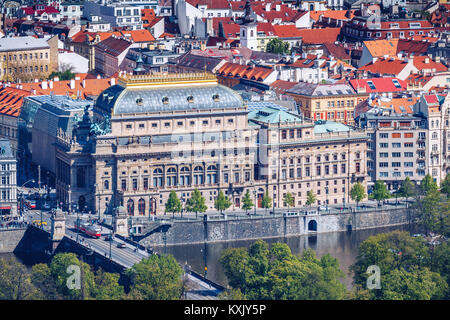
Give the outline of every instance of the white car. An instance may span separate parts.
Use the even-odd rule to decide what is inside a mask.
[[[328,209],[324,206],[319,206],[318,209],[320,211],[325,211]]]

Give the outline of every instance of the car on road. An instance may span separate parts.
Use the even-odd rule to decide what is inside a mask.
[[[112,235],[109,234],[105,236],[104,239],[105,241],[109,241],[112,240],[113,236],[112,238]]]
[[[126,248],[126,245],[123,243],[118,243],[117,246],[117,248]]]
[[[50,210],[51,208],[50,204],[46,202],[45,204],[44,202],[43,208],[46,210]]]
[[[328,209],[324,206],[319,206],[318,209],[320,211],[325,211]]]

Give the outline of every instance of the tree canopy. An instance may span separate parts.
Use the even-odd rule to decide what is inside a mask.
[[[307,193],[307,198],[306,205],[312,206],[316,201],[316,196],[312,190],[309,190]]]
[[[357,205],[359,205],[359,202],[363,200],[366,196],[366,193],[363,185],[359,182],[358,182],[352,186],[350,193],[352,200],[356,201]]]
[[[247,213],[248,211],[248,210],[252,209],[254,205],[251,199],[251,196],[249,190],[247,190],[242,201],[243,202],[242,207]]]
[[[373,194],[372,192],[373,199],[377,200],[378,203],[387,199],[390,197],[390,193],[388,191],[384,182],[385,181],[379,180],[377,180],[374,185],[373,190]]]
[[[289,48],[289,43],[285,42],[280,39],[276,38],[274,38],[267,43],[266,52],[275,53],[281,53],[279,54],[289,53],[290,49]]]
[[[181,202],[176,193],[174,190],[172,190],[169,195],[169,197],[165,205],[165,212],[176,213],[181,212],[182,206]]]
[[[136,264],[126,272],[130,280],[130,298],[138,300],[174,300],[179,299],[182,293],[182,286],[183,288],[182,278],[183,270],[172,255],[152,255],[148,258],[145,258],[140,262]]]
[[[215,208],[221,212],[222,214],[224,210],[228,209],[231,205],[231,203],[227,197],[226,198],[222,190],[221,189],[216,200],[215,201]]]
[[[189,212],[195,212],[197,216],[198,212],[204,212],[208,209],[205,203],[205,198],[201,195],[200,191],[196,188],[191,194],[191,197],[187,200],[186,205],[186,211]]]
[[[318,259],[312,250],[306,250],[300,258],[292,254],[290,248],[284,243],[274,243],[269,250],[268,243],[258,239],[248,250],[244,248],[228,248],[221,254],[220,262],[231,287],[235,290],[240,290],[246,299],[301,300],[316,299],[342,299],[346,291],[344,286],[338,279],[345,276],[339,268],[338,261],[328,254]]]
[[[406,232],[395,231],[390,233],[385,233],[370,237],[361,244],[358,251],[358,255],[354,264],[351,269],[354,273],[354,281],[356,289],[355,297],[359,299],[363,297],[366,299],[388,299],[414,300],[423,299],[442,299],[447,294],[448,286],[444,278],[438,273],[430,269],[431,259],[430,249],[426,245],[423,237],[412,237]],[[367,280],[370,275],[367,271],[369,266],[378,266],[380,270],[381,289],[377,289],[369,290],[366,288]]]

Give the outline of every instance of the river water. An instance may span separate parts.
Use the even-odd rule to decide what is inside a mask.
[[[349,272],[349,268],[354,262],[358,252],[359,245],[370,236],[391,231],[398,230],[410,231],[411,226],[396,226],[354,231],[349,233],[345,232],[322,233],[320,234],[281,238],[264,239],[270,244],[278,242],[286,243],[290,247],[293,254],[301,254],[305,249],[310,248],[314,250],[319,258],[328,253],[338,259],[341,269],[347,275],[341,280],[349,290],[352,286],[352,276]],[[218,261],[223,251],[228,248],[248,247],[257,240],[250,240],[246,241],[234,241],[214,243],[185,245],[180,245],[154,248],[160,253],[166,252],[172,254],[176,258],[179,263],[188,265],[195,271],[204,275],[205,265],[207,268],[207,278],[225,286],[227,285],[227,280],[222,268]]]
[[[305,235],[293,237],[265,239],[270,244],[277,242],[285,243],[290,247],[293,254],[301,254],[305,249],[310,248],[314,250],[319,258],[328,253],[338,259],[341,268],[345,275],[342,281],[349,290],[352,286],[352,276],[349,272],[349,268],[354,262],[358,252],[359,245],[370,236],[396,230],[404,230],[413,233],[418,231],[410,226],[395,226],[363,230],[359,230],[351,232],[341,232],[325,233],[313,235]],[[244,241],[234,241],[202,244],[180,245],[161,247],[153,247],[158,252],[172,254],[181,265],[187,264],[195,271],[204,275],[205,265],[207,268],[207,278],[225,286],[227,285],[227,280],[222,268],[218,261],[223,251],[228,248],[248,247],[257,240],[248,240]],[[13,254],[0,254],[0,258],[5,258],[12,257],[25,264],[30,268],[33,264],[44,261],[38,261],[32,257],[17,257]]]

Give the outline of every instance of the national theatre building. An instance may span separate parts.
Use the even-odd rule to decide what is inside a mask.
[[[139,216],[164,213],[165,205],[173,189],[184,204],[196,187],[201,192],[210,210],[220,190],[233,202],[230,210],[241,207],[244,194],[248,189],[260,208],[263,195],[267,190],[274,199],[277,207],[284,206],[278,201],[291,187],[298,205],[305,205],[307,184],[313,191],[318,185],[329,187],[331,194],[335,189],[336,195],[320,194],[316,198],[323,203],[341,203],[352,184],[359,180],[365,185],[367,173],[365,163],[366,142],[368,137],[345,126],[345,130],[331,123],[319,124],[314,129],[314,122],[302,123],[303,119],[290,113],[282,116],[272,110],[261,110],[250,114],[246,105],[239,94],[227,87],[220,85],[214,75],[205,73],[190,73],[186,74],[119,75],[118,83],[102,92],[90,110],[86,107],[85,115],[74,128],[71,136],[64,132],[59,132],[56,147],[56,167],[57,193],[61,202],[88,208],[92,211],[109,214],[119,205],[124,206],[130,215]]]

